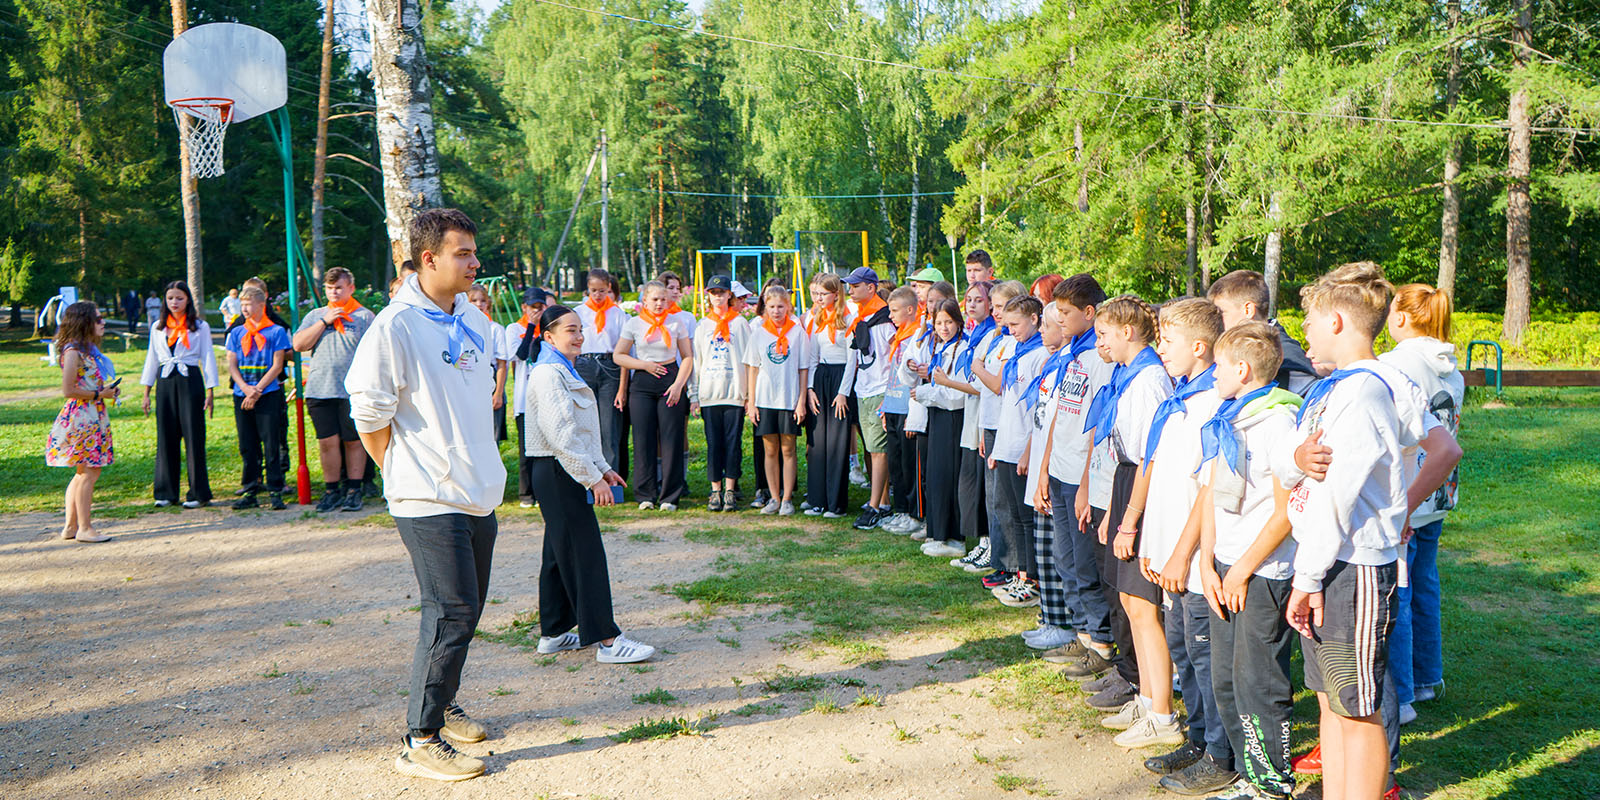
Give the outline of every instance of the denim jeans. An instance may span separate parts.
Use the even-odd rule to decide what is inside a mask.
[[[1075,631],[1089,636],[1093,642],[1108,645],[1113,641],[1110,618],[1111,611],[1104,595],[1096,552],[1096,533],[1082,531],[1078,524],[1074,505],[1078,487],[1049,477],[1049,492],[1056,535],[1054,541],[1055,564],[1063,583],[1066,603]]]
[[[1442,531],[1442,519],[1415,529],[1407,548],[1408,585],[1397,587],[1396,603],[1397,609],[1395,626],[1389,642],[1388,677],[1392,683],[1399,703],[1406,704],[1414,701],[1416,687],[1442,683],[1442,636],[1440,622],[1441,595],[1437,559],[1439,539]]]
[[[1186,592],[1172,597],[1173,607],[1165,613],[1164,624],[1167,643],[1179,679],[1187,714],[1185,722],[1189,741],[1202,748],[1221,766],[1233,768],[1233,752],[1213,689],[1212,655],[1209,625],[1211,613],[1209,605],[1202,593]]]

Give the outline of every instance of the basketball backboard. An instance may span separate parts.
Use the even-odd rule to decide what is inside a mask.
[[[190,28],[165,47],[163,62],[166,103],[170,105],[186,100],[214,99],[231,101],[230,122],[237,123],[277,109],[287,102],[286,50],[274,36],[260,29],[238,23],[211,23]]]

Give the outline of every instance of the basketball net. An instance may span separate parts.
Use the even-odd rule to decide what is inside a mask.
[[[189,170],[192,177],[199,178],[214,178],[224,174],[223,159],[224,136],[232,116],[233,101],[220,98],[191,98],[183,100],[173,101],[171,105],[180,134],[189,154]],[[184,125],[183,116],[190,117],[189,125]]]

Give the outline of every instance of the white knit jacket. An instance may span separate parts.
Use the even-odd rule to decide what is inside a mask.
[[[526,388],[527,412],[534,424],[526,426],[525,455],[532,457],[555,457],[568,474],[582,486],[589,487],[601,480],[610,467],[602,456],[598,410],[594,393],[585,383],[560,366],[553,364],[535,364],[530,371]]]

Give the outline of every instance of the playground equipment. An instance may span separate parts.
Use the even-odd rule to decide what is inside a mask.
[[[717,256],[726,255],[730,257],[729,276],[731,280],[739,280],[739,261],[741,257],[754,260],[755,281],[749,288],[758,294],[764,284],[766,272],[776,271],[780,274],[789,271],[788,287],[797,294],[799,309],[804,312],[807,297],[803,291],[804,281],[798,249],[785,249],[751,245],[733,245],[720,248],[696,250],[695,261],[693,311],[698,316],[703,314],[702,298],[707,277],[703,257],[709,255]],[[782,255],[789,255],[789,267],[781,267],[779,262]]]
[[[164,96],[189,150],[191,175],[199,179],[223,174],[223,142],[226,131],[233,124],[264,115],[277,146],[283,175],[286,265],[291,329],[298,329],[300,317],[300,281],[304,279],[309,297],[315,297],[316,284],[294,223],[296,219],[289,117],[284,107],[287,100],[286,50],[274,36],[255,27],[234,23],[213,23],[193,27],[176,37],[163,51]],[[303,505],[311,503],[310,477],[306,457],[304,401],[297,390],[295,399],[296,433],[298,442],[297,501]],[[302,361],[297,352],[292,358],[294,387],[303,387]],[[186,115],[192,121],[186,130],[180,119]]]

